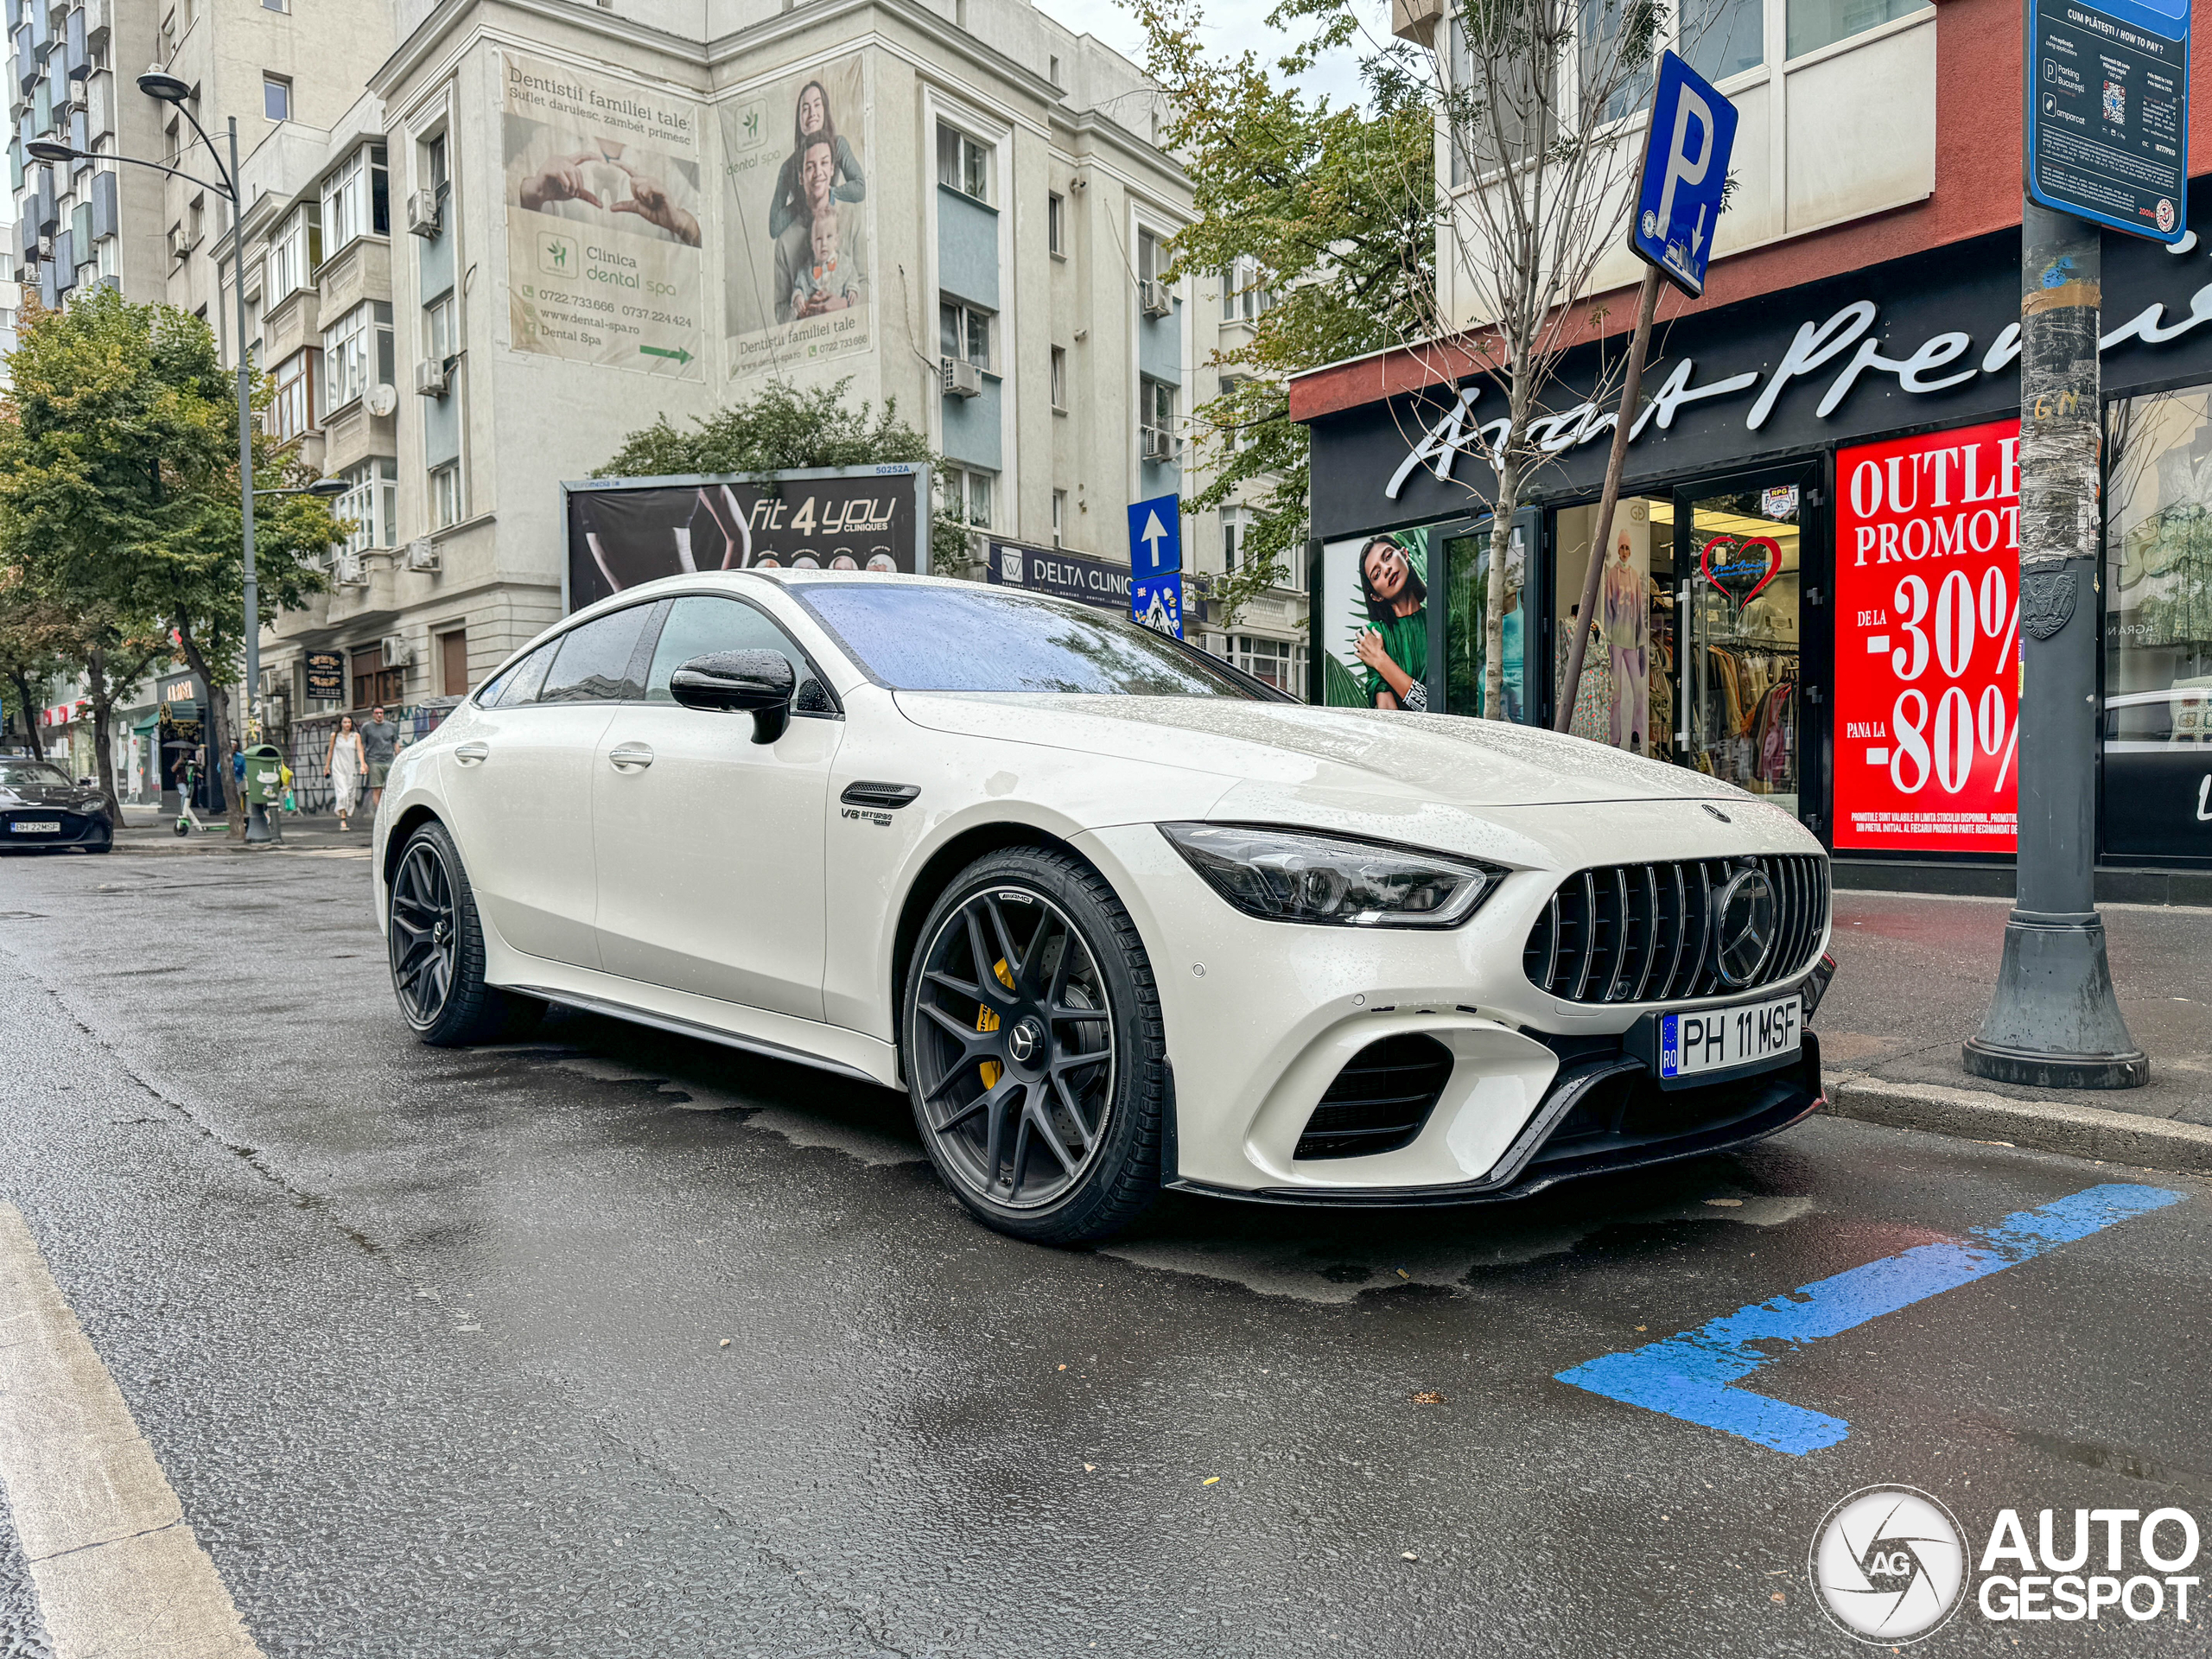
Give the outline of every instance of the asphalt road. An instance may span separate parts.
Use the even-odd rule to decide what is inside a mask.
[[[2212,1535],[2212,1388],[2202,1348],[2212,1289],[2212,1190],[2201,1183],[1821,1118],[1752,1151],[1491,1209],[1350,1217],[1176,1199],[1128,1240],[1096,1255],[1044,1252],[979,1230],[934,1184],[896,1096],[590,1018],[556,1016],[531,1046],[459,1053],[416,1046],[392,1012],[361,858],[332,851],[16,861],[0,867],[0,1199],[17,1205],[264,1651],[271,1656],[1457,1655],[1853,1652],[1808,1590],[1808,1548],[1829,1508],[1859,1487],[1905,1482],[1942,1500],[1978,1554],[1999,1510],[2183,1508]],[[1844,1439],[1802,1456],[1568,1385],[1557,1372],[1704,1325],[1750,1303],[2112,1183],[2151,1184],[2179,1199],[1819,1340],[1765,1342],[1754,1390],[1848,1422]],[[2201,1654],[2202,1622],[1990,1623],[1969,1604],[1922,1652]],[[42,1650],[36,1607],[0,1515],[0,1655]]]

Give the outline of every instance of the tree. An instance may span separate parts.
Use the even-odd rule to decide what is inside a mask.
[[[73,656],[59,647],[56,609],[32,591],[24,573],[0,561],[0,711],[22,717],[34,757],[45,758],[37,723],[46,683],[67,672]]]
[[[37,734],[35,686],[48,679],[80,672],[93,721],[97,775],[115,823],[121,823],[119,800],[113,774],[112,724],[116,704],[154,665],[171,660],[174,652],[159,628],[143,621],[134,626],[123,620],[106,599],[96,594],[60,594],[42,590],[35,575],[10,561],[0,547],[0,675],[23,709],[35,753],[44,753]]]
[[[895,399],[887,399],[879,412],[865,401],[855,410],[846,404],[849,378],[824,391],[809,391],[772,380],[753,399],[692,420],[689,429],[678,429],[664,414],[650,426],[630,434],[594,476],[641,478],[721,474],[754,476],[800,468],[857,467],[895,463],[946,465],[930,448],[925,437],[898,417]],[[931,567],[949,574],[967,562],[969,530],[957,519],[933,514],[931,527]]]
[[[103,711],[173,645],[207,688],[207,752],[211,767],[221,767],[232,745],[228,688],[236,683],[244,640],[242,529],[234,377],[222,367],[206,321],[167,306],[134,304],[102,285],[59,311],[34,313],[8,361],[13,382],[0,424],[0,556],[27,574],[33,588],[79,613],[87,625],[77,649],[95,689],[96,738],[104,785],[112,797],[111,747]],[[311,563],[348,529],[318,499],[294,495],[257,500],[257,550],[262,623],[321,589],[324,576]],[[308,470],[283,453],[256,423],[253,437],[257,483],[264,490],[305,481]],[[226,785],[233,834],[243,834],[243,808]],[[270,387],[258,377],[253,406],[265,408]]]
[[[1175,274],[1204,269],[1263,286],[1249,340],[1208,359],[1225,379],[1222,394],[1193,410],[1195,441],[1208,481],[1182,505],[1191,513],[1224,506],[1256,485],[1258,518],[1240,550],[1240,567],[1214,589],[1225,626],[1249,600],[1284,580],[1287,560],[1302,557],[1307,527],[1307,429],[1290,418],[1282,382],[1290,374],[1415,339],[1432,316],[1435,226],[1434,113],[1407,71],[1405,48],[1379,48],[1363,67],[1370,107],[1334,106],[1298,91],[1294,79],[1322,49],[1351,41],[1356,19],[1347,5],[1287,0],[1274,20],[1319,19],[1323,26],[1306,45],[1268,64],[1255,50],[1216,56],[1202,44],[1202,0],[1130,0],[1147,36],[1147,68],[1168,97],[1172,118],[1161,138],[1183,160],[1193,183],[1195,219],[1174,238]]]

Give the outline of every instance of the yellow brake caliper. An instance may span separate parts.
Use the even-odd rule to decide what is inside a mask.
[[[997,1061],[986,1059],[980,1063],[979,1073],[985,1090],[994,1088],[1002,1074],[1003,1069]],[[981,1006],[977,1015],[976,1028],[980,1033],[988,1033],[998,1029],[1000,1020],[995,1012],[987,1006]],[[1015,988],[1014,979],[1006,961],[1002,959],[995,964],[993,973],[1004,988],[1010,991]]]

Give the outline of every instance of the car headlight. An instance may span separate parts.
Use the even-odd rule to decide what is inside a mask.
[[[1357,926],[1446,929],[1465,920],[1508,871],[1479,861],[1285,829],[1173,822],[1158,827],[1199,874],[1236,908],[1257,918],[1292,922]]]

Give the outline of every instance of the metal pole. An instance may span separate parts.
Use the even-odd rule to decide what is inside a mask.
[[[258,603],[255,542],[255,505],[252,467],[251,372],[248,337],[248,315],[245,284],[245,252],[237,122],[233,116],[228,124],[238,359],[237,380],[243,549],[244,684],[240,701],[240,747],[251,747],[252,714],[258,681]],[[245,839],[251,843],[277,839],[264,809],[245,804]]]
[[[2094,907],[2093,861],[2101,618],[2101,231],[2088,220],[2046,208],[2024,194],[2022,232],[2019,665],[2018,862],[2015,906],[2008,918],[1993,1001],[1978,1035],[1963,1045],[1963,1068],[1972,1075],[2031,1087],[2118,1089],[2147,1083],[2150,1063],[2131,1037],[2113,994],[2101,920]]]
[[[1640,297],[1638,315],[1624,372],[1624,387],[1584,578],[1580,608],[1580,624],[1572,635],[1565,685],[1560,692],[1554,730],[1564,733],[1571,728],[1588,640],[1594,620],[1593,612],[1621,486],[1630,433],[1637,416],[1642,378],[1662,280],[1658,266],[1647,266]]]

